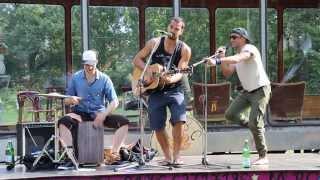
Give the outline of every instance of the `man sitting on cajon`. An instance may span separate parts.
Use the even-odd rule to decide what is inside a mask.
[[[117,97],[112,81],[107,75],[99,71],[96,66],[98,62],[97,52],[93,50],[88,50],[83,52],[82,59],[83,69],[73,74],[72,78],[68,86],[67,95],[71,96],[65,99],[65,105],[71,105],[72,113],[67,114],[58,121],[60,133],[60,137],[68,147],[74,149],[77,157],[77,146],[79,139],[77,139],[78,123],[82,121],[93,121],[93,127],[101,127],[105,126],[111,128],[117,129],[114,135],[112,147],[112,155],[116,161],[119,157],[119,152],[121,144],[123,143],[127,135],[129,122],[128,119],[120,115],[111,114],[117,107],[119,103]],[[109,102],[106,108],[106,101]]]

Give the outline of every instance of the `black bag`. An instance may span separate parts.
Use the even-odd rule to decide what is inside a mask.
[[[23,157],[22,162],[26,167],[28,171],[45,170],[51,170],[56,169],[57,165],[58,164],[53,163],[51,159],[46,155],[43,155],[38,162],[34,168],[33,165],[33,164],[37,157],[33,155],[27,155]]]
[[[139,108],[139,99],[134,99],[130,101],[125,103],[124,109],[127,110],[138,110]],[[147,109],[147,107],[143,102],[142,105],[143,103],[143,108],[146,109]]]
[[[135,144],[135,145],[130,148],[121,147],[120,150],[119,154],[120,154],[121,161],[138,162],[142,161],[141,160],[141,150],[140,145],[141,143],[140,138]],[[158,153],[157,150],[153,149],[154,148],[149,149],[145,147],[143,147],[143,152],[144,160],[147,162],[151,161],[157,154]]]
[[[126,103],[125,104],[124,109],[127,110],[138,110],[139,106],[139,100],[135,99]]]

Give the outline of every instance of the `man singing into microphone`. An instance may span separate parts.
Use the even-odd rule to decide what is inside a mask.
[[[233,121],[237,121],[251,130],[259,156],[259,158],[252,164],[257,165],[268,164],[267,153],[267,149],[264,132],[264,116],[266,111],[266,107],[269,101],[271,93],[270,82],[262,63],[260,52],[254,45],[250,44],[250,39],[247,31],[243,28],[233,28],[230,34],[230,41],[231,47],[235,49],[237,53],[232,56],[225,56],[226,48],[218,48],[217,52],[218,56],[215,58],[208,59],[210,64],[215,65],[220,65],[224,76],[228,77],[236,71],[243,88],[242,93],[237,97],[234,100],[227,110],[225,114],[226,119]],[[248,109],[250,109],[250,114],[247,118],[244,113]]]
[[[151,129],[155,131],[157,139],[160,145],[164,155],[164,160],[159,163],[162,165],[172,165],[176,167],[183,163],[180,157],[180,152],[183,133],[183,126],[186,121],[186,110],[183,91],[181,85],[182,84],[181,80],[183,75],[179,73],[180,74],[169,75],[163,74],[161,78],[166,84],[164,88],[160,90],[156,90],[149,94],[148,105],[150,124]],[[145,47],[138,52],[133,61],[134,66],[142,70],[145,68],[146,63],[145,61],[148,56],[151,55],[151,64],[159,64],[168,69],[172,69],[176,68],[183,69],[187,68],[191,55],[191,49],[187,44],[179,40],[179,38],[182,34],[184,30],[185,24],[182,18],[178,17],[172,18],[168,27],[168,32],[166,36],[151,39],[146,43]],[[167,118],[167,114],[166,110],[168,106],[171,116],[170,121],[173,126],[172,136],[173,138],[173,152],[171,152],[167,134],[165,130],[165,126]],[[152,69],[147,67],[146,71],[146,75],[150,75],[153,74]],[[145,79],[147,81],[153,81],[152,77]],[[151,53],[154,47],[156,49],[152,55]]]

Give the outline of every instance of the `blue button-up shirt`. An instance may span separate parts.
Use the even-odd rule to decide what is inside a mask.
[[[115,91],[114,86],[110,78],[105,74],[97,70],[96,75],[94,82],[89,84],[86,79],[84,70],[80,70],[74,74],[71,81],[68,86],[67,94],[71,96],[77,96],[82,98],[79,104],[73,107],[72,109],[77,112],[93,113],[105,111],[106,101],[110,102],[118,98]]]

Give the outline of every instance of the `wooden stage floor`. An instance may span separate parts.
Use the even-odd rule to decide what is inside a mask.
[[[4,165],[0,165],[0,179],[82,179],[254,179],[310,179],[320,179],[320,154],[312,153],[306,153],[302,154],[269,154],[269,165],[252,166],[251,168],[241,168],[241,155],[237,154],[229,155],[209,155],[208,158],[209,163],[217,164],[222,166],[214,166],[205,167],[201,165],[201,156],[187,156],[183,157],[186,166],[184,167],[171,169],[155,167],[150,168],[147,166],[140,168],[142,169],[131,168],[114,172],[114,168],[118,166],[102,166],[88,170],[89,169],[83,169],[79,171],[71,170],[56,170],[46,171],[26,172],[24,165],[18,165],[10,171],[7,171]],[[158,156],[149,164],[157,164]],[[252,155],[252,160],[258,158],[256,154]],[[230,166],[231,168],[224,167],[223,166]]]

